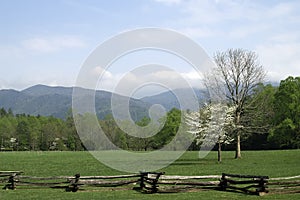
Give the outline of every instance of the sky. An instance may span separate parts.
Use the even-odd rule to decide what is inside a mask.
[[[266,81],[279,81],[290,76],[300,76],[300,1],[284,0],[270,0],[266,1],[256,0],[132,0],[125,1],[119,0],[42,0],[0,0],[0,89],[12,89],[21,90],[37,84],[43,84],[53,86],[74,86],[83,63],[95,48],[108,39],[120,33],[134,29],[148,27],[167,28],[186,35],[199,44],[211,58],[218,51],[225,51],[230,48],[242,48],[257,53],[260,62],[267,72]],[[144,51],[129,56],[105,71],[103,67],[95,67],[95,75],[105,72],[98,86],[101,89],[112,90],[122,77],[128,78],[134,64],[142,65],[148,62],[150,57],[156,60],[172,60],[168,65],[190,82],[195,87],[198,80],[191,67],[163,53]],[[127,80],[128,82],[139,79],[157,81],[153,74],[141,74]],[[178,78],[167,73],[163,78],[167,78],[171,82],[178,83]],[[131,62],[136,59],[140,62]],[[161,72],[160,77],[165,74]]]

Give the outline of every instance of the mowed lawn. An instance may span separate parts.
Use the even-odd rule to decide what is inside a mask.
[[[238,160],[234,159],[234,152],[223,152],[223,159],[222,163],[217,163],[217,152],[211,152],[203,159],[198,159],[198,152],[187,152],[179,159],[168,167],[160,170],[166,173],[166,175],[221,175],[222,172],[229,173],[256,175],[266,175],[270,177],[279,177],[300,175],[300,150],[283,150],[279,151],[242,151],[243,158]],[[72,176],[79,173],[83,176],[92,175],[108,175],[127,174],[107,167],[94,158],[87,152],[0,152],[0,171],[24,171],[23,175],[36,176]],[[203,191],[185,192],[165,194],[142,194],[133,190],[127,190],[107,188],[97,188],[92,189],[86,188],[75,193],[70,193],[66,192],[62,189],[35,188],[31,189],[20,188],[14,191],[8,190],[0,190],[0,199],[98,199],[179,199],[273,199],[300,199],[300,194],[268,194],[262,197],[230,192],[212,191]]]

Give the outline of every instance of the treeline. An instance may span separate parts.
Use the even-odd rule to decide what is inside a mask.
[[[244,128],[243,133],[245,138],[242,142],[243,149],[283,149],[300,148],[300,77],[290,77],[281,81],[279,87],[262,84],[255,88],[246,102],[241,121]],[[75,126],[71,111],[65,120],[52,117],[38,116],[33,116],[22,114],[18,114],[14,115],[11,109],[7,110],[2,108],[0,111],[0,139],[1,150],[70,150],[74,151],[97,148],[97,144],[92,139],[86,138],[79,138]],[[167,113],[165,123],[162,129],[154,136],[147,138],[140,138],[128,135],[119,128],[111,115],[106,116],[106,118],[99,121],[100,126],[109,139],[117,146],[126,150],[134,150],[143,151],[159,149],[173,140],[177,132],[181,122],[181,111],[177,109],[172,109]],[[135,123],[140,126],[146,126],[150,121],[147,117]],[[194,141],[189,149],[192,150],[199,150],[199,146]],[[79,117],[87,119],[86,128],[90,128],[88,121],[89,116],[85,115]],[[234,148],[234,144],[229,144],[224,148],[228,150]],[[84,143],[86,147],[82,144],[82,139],[88,139]],[[181,148],[174,146],[174,149]],[[126,121],[121,123],[127,123]]]
[[[65,150],[78,151],[87,149],[93,149],[93,146],[97,146],[92,139],[83,137],[79,139],[71,112],[65,120],[63,120],[58,118],[41,116],[34,116],[22,114],[18,114],[14,115],[10,108],[7,112],[4,108],[0,108],[0,127],[1,151],[7,151],[12,150],[16,151],[33,150],[31,151],[40,150],[44,151],[51,150]],[[117,146],[123,149],[130,150],[146,151],[150,149],[156,149],[160,148],[169,142],[177,132],[180,123],[181,111],[173,108],[171,111],[167,113],[167,118],[165,126],[161,129],[159,133],[152,137],[148,138],[139,138],[126,134],[119,128],[111,115],[106,116],[104,120],[99,120],[102,129],[110,140]],[[137,122],[137,125],[144,126],[149,123],[150,119],[144,117],[141,121]],[[77,116],[86,119],[86,128],[89,128],[89,116],[91,115],[87,114],[82,116]],[[85,147],[81,141],[86,139],[90,141],[84,141]]]
[[[0,138],[1,150],[40,150],[44,151],[49,150],[82,150],[84,149],[78,136],[74,125],[73,118],[69,115],[66,120],[59,119],[59,118],[40,116],[33,116],[22,114],[18,114],[14,115],[10,109],[7,112],[3,107],[0,111]]]
[[[289,77],[286,79],[281,81],[279,87],[275,87],[269,84],[265,85],[262,84],[255,88],[249,99],[247,100],[242,121],[245,126],[245,130],[243,130],[247,137],[243,142],[244,149],[291,149],[300,148],[300,77]]]

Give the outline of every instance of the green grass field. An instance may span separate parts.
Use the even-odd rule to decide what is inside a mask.
[[[281,151],[244,151],[242,155],[243,159],[233,159],[234,152],[223,152],[223,162],[219,164],[216,160],[216,156],[217,152],[210,152],[206,158],[202,159],[198,159],[198,152],[186,152],[181,158],[171,165],[159,171],[165,171],[166,175],[221,175],[222,172],[229,173],[259,175],[266,175],[270,177],[295,176],[300,174],[300,150],[283,150]],[[24,171],[24,175],[35,176],[72,176],[79,172],[82,176],[93,175],[111,175],[124,174],[126,173],[111,169],[102,164],[91,156],[88,152],[0,152],[0,171]],[[224,199],[293,199],[300,199],[300,194],[268,194],[262,197],[230,192],[212,191],[204,191],[186,192],[167,194],[142,194],[137,191],[107,188],[102,188],[92,189],[86,188],[75,193],[70,193],[66,192],[62,189],[38,188],[30,189],[20,188],[14,191],[8,190],[0,190],[0,199],[98,199],[215,199],[219,198]]]

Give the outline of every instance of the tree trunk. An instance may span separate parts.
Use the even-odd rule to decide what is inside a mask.
[[[235,157],[236,159],[241,158],[241,154],[240,141],[240,134],[238,131],[237,136],[236,152]]]
[[[236,140],[237,144],[236,142],[236,148],[235,159],[241,158],[241,154],[240,141],[240,131],[242,131],[238,129],[236,135],[237,133],[236,137],[237,136]],[[237,112],[236,115],[236,124],[239,125],[240,123],[240,112]]]
[[[221,145],[222,147],[221,143],[218,143],[218,162],[221,162],[222,161],[221,154]]]
[[[237,142],[236,151],[236,158],[241,158],[240,139],[243,133],[239,126],[242,125],[240,119],[242,112],[245,108],[245,103],[247,99],[251,96],[252,90],[260,84],[258,83],[263,83],[266,73],[260,63],[259,63],[257,55],[253,52],[241,49],[230,49],[224,52],[217,52],[214,58],[216,65],[216,67],[211,70],[211,74],[205,77],[206,85],[209,91],[213,91],[216,96],[222,97],[226,96],[230,102],[237,107],[235,118],[235,124],[240,130],[237,130],[236,135]]]

